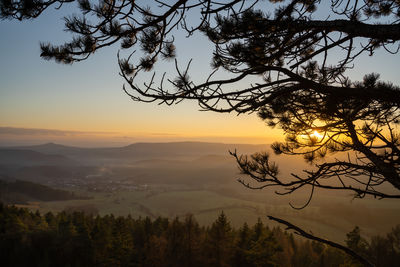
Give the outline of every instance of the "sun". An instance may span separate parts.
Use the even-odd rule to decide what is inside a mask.
[[[315,137],[319,139],[322,139],[323,138],[323,134],[322,136],[317,130],[313,130],[315,131],[311,134],[310,135],[310,136]]]

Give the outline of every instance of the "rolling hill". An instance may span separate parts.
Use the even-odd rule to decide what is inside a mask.
[[[63,155],[50,154],[46,154],[36,151],[32,150],[20,149],[0,149],[0,165],[13,166],[27,166],[44,165],[48,165],[55,166],[53,165],[66,166],[73,166],[79,164],[71,159]]]

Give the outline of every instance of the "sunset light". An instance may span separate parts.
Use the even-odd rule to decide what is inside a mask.
[[[323,139],[324,135],[323,135],[316,130],[314,130],[314,132],[309,136],[314,137],[316,137],[318,140]]]
[[[400,244],[400,0],[373,1],[223,0],[0,0],[0,224],[1,266],[131,266],[144,267],[233,266],[400,266]]]

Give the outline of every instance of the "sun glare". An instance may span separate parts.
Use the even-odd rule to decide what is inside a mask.
[[[319,139],[323,138],[323,135],[322,135],[317,131],[316,130],[310,135]]]

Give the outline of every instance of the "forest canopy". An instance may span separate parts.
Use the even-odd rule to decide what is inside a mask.
[[[260,220],[254,225],[245,224],[238,229],[232,228],[228,219],[223,212],[209,227],[199,226],[194,216],[188,215],[183,218],[168,219],[160,217],[155,219],[146,218],[116,217],[112,215],[94,217],[79,212],[54,214],[50,212],[43,215],[18,208],[0,204],[0,259],[4,266],[161,266],[295,266],[299,267],[320,266],[359,266],[357,262],[339,250],[314,242],[301,240],[277,227],[270,228]],[[375,236],[369,242],[361,236],[360,228],[356,227],[344,237],[347,246],[368,258],[377,266],[394,266],[400,261],[400,225],[385,236]]]
[[[87,0],[0,0],[0,17],[4,19],[33,20],[50,7],[58,8],[71,3],[76,3],[80,12],[64,18],[66,30],[72,34],[72,39],[61,45],[41,43],[41,56],[45,59],[67,64],[83,61],[107,46],[118,46],[121,51],[117,56],[125,93],[133,100],[170,105],[186,100],[196,101],[202,110],[224,113],[248,114],[255,113],[270,127],[277,127],[283,130],[286,141],[273,143],[272,148],[275,154],[302,155],[312,166],[307,170],[284,178],[268,153],[258,153],[245,157],[232,150],[240,170],[247,178],[238,180],[247,187],[257,189],[273,187],[277,194],[290,194],[302,188],[310,188],[310,197],[301,208],[309,205],[316,188],[350,191],[355,197],[400,198],[400,137],[398,132],[400,99],[399,86],[389,81],[380,81],[379,69],[365,74],[363,80],[352,80],[348,71],[359,69],[359,57],[369,57],[372,66],[379,49],[394,55],[398,55],[400,34],[400,2],[396,0],[331,1],[303,0],[280,1],[234,0],[220,2],[209,0],[146,1],[112,0],[91,1]],[[176,58],[179,47],[175,46],[175,33],[182,30],[189,39],[199,33],[205,35],[213,48],[211,66],[203,81],[194,80],[190,69],[192,62],[181,68]],[[138,85],[137,80],[143,73],[156,71],[158,61],[175,59],[175,77],[169,77],[170,73],[153,75],[143,84]]]

